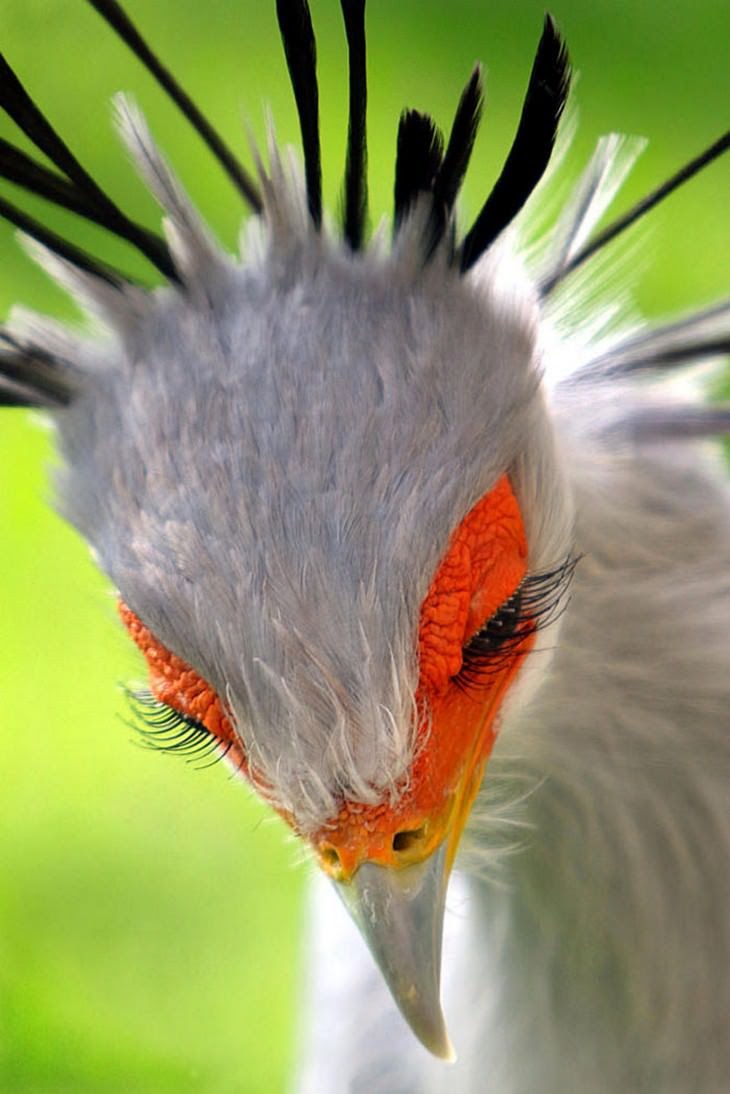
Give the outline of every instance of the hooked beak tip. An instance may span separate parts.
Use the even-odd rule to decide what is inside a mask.
[[[440,1030],[434,1031],[435,1035],[431,1038],[421,1037],[421,1041],[430,1052],[439,1059],[447,1063],[454,1063],[457,1059],[457,1055],[455,1051],[444,1022],[442,1021]]]
[[[410,1027],[421,1043],[432,1055],[446,1062],[455,1062],[456,1054],[448,1033],[438,994],[438,986],[435,993],[426,994],[418,990],[415,985],[405,988],[391,978],[388,985],[400,1010]]]
[[[448,1063],[455,1063],[458,1057],[447,1033],[445,1049],[443,1053],[439,1058]]]

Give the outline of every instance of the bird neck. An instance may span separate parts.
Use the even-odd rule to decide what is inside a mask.
[[[495,1060],[511,1053],[541,1061],[554,1060],[561,1090],[595,1089],[596,1068],[606,1076],[606,1089],[687,1089],[682,1076],[689,1060],[701,1056],[708,1089],[720,1089],[724,1052],[718,1016],[730,1014],[730,992],[724,972],[730,953],[730,881],[724,868],[730,847],[726,760],[721,759],[728,726],[722,697],[727,669],[727,636],[715,576],[729,573],[728,490],[719,474],[663,452],[659,463],[646,456],[581,467],[573,476],[582,559],[550,671],[528,706],[506,721],[481,793],[469,862],[486,881],[477,885],[478,925],[489,968],[483,973],[499,986],[494,1001],[503,1043],[495,1048]],[[552,1090],[546,1070],[528,1089]],[[499,863],[500,842],[516,852]],[[651,1059],[640,1046],[653,1044]],[[520,1020],[505,1027],[506,1015]]]

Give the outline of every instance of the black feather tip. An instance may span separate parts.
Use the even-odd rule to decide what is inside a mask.
[[[468,271],[520,210],[541,178],[549,162],[570,85],[570,67],[567,51],[551,16],[547,15],[535,58],[517,132],[503,169],[473,226],[463,241],[461,252],[461,272]]]
[[[276,0],[277,15],[287,63],[298,112],[303,146],[308,206],[311,218],[315,226],[319,229],[322,219],[321,164],[318,105],[318,89],[316,71],[316,46],[309,7],[305,0]]]
[[[429,233],[428,254],[432,253],[442,239],[467,169],[480,123],[483,99],[482,65],[476,65],[460,99],[443,159],[434,181],[433,192],[433,205]]]
[[[443,161],[443,138],[431,117],[409,109],[401,115],[398,132],[395,183],[395,202],[394,223],[396,232],[419,194],[432,192]]]
[[[362,246],[367,216],[367,150],[366,137],[367,91],[365,18],[365,0],[341,0],[341,4],[347,37],[349,60],[349,115],[348,138],[344,196],[344,237],[353,251],[359,250]]]
[[[82,166],[31,98],[6,60],[0,54],[0,106],[41,152],[45,154],[62,175],[58,174],[39,164],[7,141],[0,141],[0,177],[96,223],[130,243],[145,256],[170,280],[178,280],[166,243],[158,236],[127,218]],[[63,250],[58,250],[59,238],[28,218],[27,225],[20,224],[21,212],[4,202],[1,214],[46,244],[52,250],[78,265],[79,249],[63,242]],[[83,268],[96,273],[93,258],[85,254]],[[104,267],[106,280],[111,269]],[[124,280],[123,274],[117,274],[117,280]]]

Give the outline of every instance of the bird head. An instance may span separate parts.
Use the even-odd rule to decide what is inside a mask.
[[[85,172],[55,149],[78,205],[135,244],[167,274],[170,286],[150,293],[25,221],[40,261],[102,321],[107,334],[92,339],[35,324],[4,333],[5,398],[44,406],[54,416],[64,462],[57,487],[63,512],[85,537],[119,593],[121,619],[148,662],[150,689],[132,699],[149,733],[179,752],[201,746],[220,752],[308,845],[357,921],[407,1020],[427,1047],[443,1057],[451,1052],[438,1001],[441,931],[448,876],[498,731],[527,688],[539,630],[555,624],[572,570],[570,502],[560,474],[541,389],[537,294],[520,270],[504,231],[545,170],[567,90],[567,56],[551,21],[546,20],[517,134],[505,167],[471,230],[459,239],[453,208],[476,132],[481,102],[480,71],[466,85],[446,147],[429,117],[406,111],[399,128],[393,239],[364,245],[364,4],[343,4],[350,48],[352,94],[343,240],[322,226],[313,37],[306,3],[280,3],[279,19],[303,129],[304,179],[272,144],[256,185],[243,178],[255,210],[241,261],[231,259],[212,241],[131,102],[116,103],[121,134],[166,213],[166,240],[156,239],[103,204]],[[94,5],[128,41],[134,41],[116,3]],[[36,141],[48,156],[55,146],[36,117]],[[16,102],[28,105],[6,72]]]
[[[104,372],[105,401],[79,399],[68,413],[68,446],[99,439],[82,488],[70,459],[63,493],[71,520],[84,529],[120,593],[122,620],[149,663],[150,697],[138,707],[155,721],[164,705],[212,736],[234,766],[309,845],[365,932],[381,964],[398,969],[400,1002],[418,974],[437,984],[440,925],[448,876],[509,695],[542,623],[555,616],[570,573],[567,506],[554,490],[559,529],[535,512],[531,492],[547,466],[535,466],[520,439],[540,435],[543,411],[538,382],[533,302],[520,292],[508,299],[484,286],[478,292],[445,270],[405,277],[398,257],[361,262],[305,237],[297,277],[270,254],[258,269],[230,277],[231,303],[217,314],[171,297],[151,307],[148,343],[139,316],[135,323],[135,361],[121,358]],[[428,1044],[438,1045],[432,990],[427,1019],[408,1014]],[[382,902],[375,933],[363,922],[373,901]],[[418,891],[419,928],[402,886]],[[114,419],[102,428],[96,417],[110,398]],[[418,941],[409,960],[402,935]]]

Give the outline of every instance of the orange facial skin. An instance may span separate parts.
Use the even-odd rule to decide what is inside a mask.
[[[463,687],[455,680],[462,666],[464,645],[514,593],[527,572],[527,547],[521,513],[506,475],[469,512],[454,533],[422,606],[419,633],[419,681],[416,706],[420,713],[416,754],[408,782],[395,804],[372,807],[345,801],[337,818],[318,832],[313,841],[323,868],[337,880],[348,880],[364,860],[396,868],[424,859],[449,836],[448,867],[453,860],[460,835],[478,789],[495,739],[494,720],[504,697],[534,639],[528,636],[516,651],[485,678],[483,685]]]
[[[514,593],[527,573],[527,546],[519,505],[505,476],[472,508],[455,531],[422,605],[418,638],[420,675],[416,701],[418,716],[415,756],[408,779],[393,802],[372,806],[345,800],[338,815],[310,838],[323,870],[339,881],[348,881],[363,861],[399,868],[424,859],[448,838],[447,867],[451,865],[462,830],[476,794],[495,739],[495,718],[507,691],[533,641],[531,634],[483,677],[465,686],[458,681],[464,646]],[[177,711],[196,720],[218,738],[232,760],[266,798],[266,788],[247,765],[245,755],[230,720],[214,690],[182,660],[168,651],[128,607],[120,602],[119,610],[123,623],[147,660],[151,694]],[[293,818],[283,815],[294,828]]]

